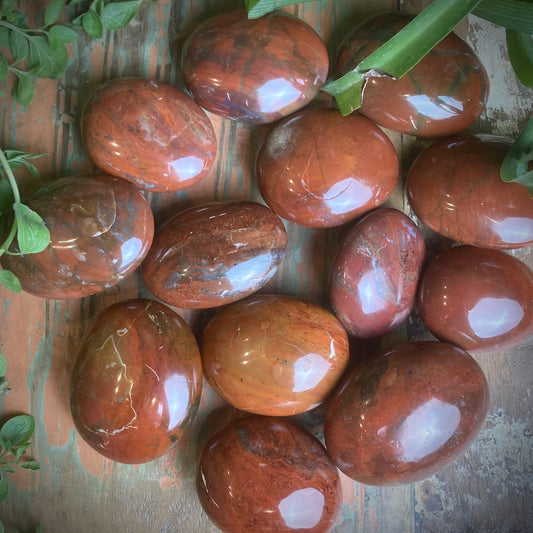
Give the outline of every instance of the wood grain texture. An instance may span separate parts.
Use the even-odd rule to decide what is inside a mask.
[[[32,452],[42,465],[38,472],[20,471],[10,477],[9,498],[0,504],[0,516],[9,531],[31,532],[39,522],[46,533],[132,533],[159,532],[208,533],[216,530],[203,513],[195,495],[194,484],[198,451],[212,427],[222,422],[221,401],[205,383],[198,417],[187,439],[169,455],[140,467],[113,463],[93,451],[76,433],[68,406],[68,382],[76,348],[95,314],[112,303],[139,296],[150,297],[137,274],[99,295],[66,302],[39,299],[26,294],[14,295],[0,288],[0,347],[8,361],[8,378],[12,391],[3,400],[3,417],[25,411],[35,416],[37,427]],[[402,487],[379,488],[358,484],[343,476],[344,504],[335,533],[385,533],[530,532],[533,522],[533,431],[531,414],[533,407],[531,356],[533,345],[532,339],[511,351],[475,355],[486,374],[492,394],[488,419],[471,449],[456,462],[425,481]],[[37,162],[45,179],[88,172],[94,169],[81,143],[80,120],[83,106],[91,92],[105,80],[128,76],[152,77],[183,88],[179,63],[181,47],[188,34],[208,16],[242,6],[242,0],[163,0],[144,4],[130,27],[95,40],[83,37],[69,47],[70,59],[66,74],[61,80],[38,80],[38,95],[32,104],[24,108],[5,97],[0,100],[0,146],[51,155]],[[203,181],[189,190],[170,194],[148,194],[157,225],[177,211],[205,201],[225,199],[259,200],[253,170],[255,155],[266,129],[230,122],[210,115],[218,140],[217,162]],[[533,112],[533,91],[522,88],[515,78],[506,55],[504,30],[472,16],[458,26],[458,32],[475,50],[488,71],[491,89],[487,108],[470,131],[515,136]],[[287,223],[288,251],[279,273],[264,290],[299,296],[327,305],[328,272],[339,230],[311,229]],[[368,16],[399,7],[414,14],[429,2],[421,0],[378,0],[359,2],[352,0],[323,0],[286,8],[314,26],[325,40],[331,55],[348,29]],[[393,345],[409,339],[431,339],[415,313],[403,327],[379,340],[353,349],[361,351]],[[402,173],[427,143],[387,131],[402,156]],[[422,227],[430,256],[451,243]],[[320,408],[299,418],[320,437],[323,412]],[[401,183],[386,203],[415,217],[406,204]],[[46,1],[19,2],[34,20],[41,20]],[[206,322],[206,315],[183,310],[180,314],[198,331]],[[511,253],[533,266],[533,250],[528,248]],[[35,186],[33,178],[19,174],[26,187]],[[327,103],[327,95],[318,98]]]

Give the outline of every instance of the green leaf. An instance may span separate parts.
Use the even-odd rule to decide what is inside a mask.
[[[127,0],[129,1],[116,2],[105,5],[102,10],[101,19],[103,27],[109,30],[115,30],[123,28],[134,18],[137,13],[142,2],[142,0]]]
[[[21,293],[22,289],[20,282],[16,275],[10,271],[6,270],[0,270],[0,284],[15,293]]]
[[[15,9],[16,1],[17,0],[3,0],[0,9],[0,16],[3,16],[11,12]]]
[[[105,4],[105,0],[93,0],[90,5],[89,10],[93,11],[97,13],[101,16],[103,8]]]
[[[533,40],[531,35],[508,29],[506,31],[506,38],[510,61],[515,72],[518,78],[522,84],[528,87],[533,87]]]
[[[472,11],[475,15],[498,25],[524,33],[533,34],[533,2],[526,0],[484,0]]]
[[[412,68],[466,16],[482,0],[435,0],[399,32],[361,62],[354,71],[348,73],[337,80],[328,83],[321,89],[335,97],[340,110],[345,116],[360,107],[361,92],[364,86],[366,79],[377,76],[389,76],[400,78]]]
[[[15,454],[16,459],[20,459],[26,452],[31,445],[29,442],[23,445],[22,445],[16,449]]]
[[[51,0],[47,7],[45,11],[45,15],[44,19],[46,27],[56,23],[60,17],[64,7],[63,0]]]
[[[34,470],[39,470],[40,466],[38,462],[36,461],[29,461],[25,462],[22,462],[18,465],[25,469],[36,471]]]
[[[103,28],[102,23],[97,13],[93,11],[88,11],[83,15],[82,19],[82,25],[85,32],[90,36],[94,38],[100,38],[103,32]]]
[[[23,13],[15,12],[10,12],[5,15],[7,21],[12,24],[16,26],[22,26],[26,21],[26,17]]]
[[[8,68],[8,64],[7,60],[2,53],[1,55],[0,53],[0,81],[3,80],[7,77],[9,69]]]
[[[42,525],[40,524],[41,523],[37,524],[36,528],[35,533],[43,533]],[[1,530],[0,533],[2,533]]]
[[[19,249],[21,253],[26,254],[38,253],[44,250],[48,245],[50,241],[50,235],[49,231],[41,217],[34,211],[24,204],[15,202],[13,208],[17,224],[17,237]]]
[[[30,44],[29,59],[29,73],[33,76],[44,78],[52,78],[56,79],[62,76],[66,68],[68,61],[68,52],[63,43],[54,48],[50,44],[45,36],[32,37]]]
[[[3,354],[0,353],[0,377],[4,377],[6,373],[7,369],[7,361],[3,355]]]
[[[248,18],[253,19],[258,18],[266,14],[286,6],[299,3],[314,1],[315,0],[300,0],[300,2],[292,0],[245,0],[246,8],[248,12]]]
[[[9,40],[9,35],[10,31],[9,28],[8,28],[4,26],[0,26],[0,48],[8,48],[10,47]]]
[[[28,55],[29,47],[27,38],[16,30],[12,30],[10,33],[10,46],[12,54],[13,60],[16,63],[25,59]]]
[[[0,215],[3,213],[13,204],[14,200],[13,192],[10,184],[7,179],[0,179]]]
[[[8,493],[8,483],[6,479],[1,479],[0,482],[0,501],[2,501],[7,497]],[[3,525],[2,528],[0,531],[3,531]]]
[[[35,428],[35,421],[33,417],[29,415],[18,415],[6,421],[0,430],[0,444],[5,448],[17,447],[29,441],[33,435]]]
[[[54,25],[49,31],[49,35],[58,41],[64,43],[68,43],[76,41],[78,37],[78,33],[70,28],[66,26],[62,25]]]
[[[516,182],[525,185],[533,197],[533,171],[528,171],[529,162],[533,160],[533,115],[506,155],[500,169],[500,175],[503,181],[508,182]]]
[[[34,94],[35,88],[33,80],[27,74],[21,75],[18,74],[18,79],[14,87],[13,92],[14,97],[19,101],[21,105],[28,105],[32,101]]]

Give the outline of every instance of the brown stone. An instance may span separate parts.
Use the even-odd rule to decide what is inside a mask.
[[[371,121],[357,114],[343,117],[339,111],[326,109],[306,109],[298,112],[274,125],[268,134],[258,154],[256,165],[256,171],[259,188],[266,203],[283,218],[304,226],[317,227],[328,227],[341,225],[384,203],[396,186],[399,173],[398,157],[395,148],[387,136]]]
[[[193,32],[186,41],[183,53],[182,69],[185,82],[198,104],[209,111],[230,119],[261,123],[273,122],[301,108],[315,97],[326,79],[329,65],[328,54],[324,44],[315,30],[298,18],[277,11],[253,20],[249,19],[244,9],[210,18]]]
[[[145,463],[165,455],[184,435],[190,426],[198,409],[202,387],[202,372],[199,350],[193,335],[182,318],[169,308],[158,302],[140,299],[121,302],[106,308],[96,319],[78,350],[70,384],[70,402],[73,419],[80,434],[95,450],[112,460],[123,463]]]
[[[437,472],[454,460],[470,446],[483,425],[489,405],[489,393],[487,381],[480,367],[468,353],[448,343],[428,341],[404,344],[382,352],[355,367],[341,383],[329,401],[324,432],[327,451],[335,463],[345,474],[357,481],[371,485],[395,485],[419,481]]]
[[[242,533],[275,531],[292,532],[327,533],[333,529],[340,512],[342,501],[342,490],[338,472],[320,442],[309,433],[287,420],[268,417],[252,416],[232,422],[209,439],[201,454],[197,478],[197,491],[201,504],[211,520],[225,533]]]

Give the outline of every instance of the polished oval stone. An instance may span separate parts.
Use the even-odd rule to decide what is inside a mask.
[[[341,324],[332,313],[310,302],[287,296],[262,294],[250,296],[223,309],[211,320],[204,331],[201,350],[204,373],[211,386],[227,401],[235,407],[256,414],[275,416],[285,416],[301,413],[315,407],[324,401],[347,366],[349,355],[347,334]]]
[[[470,352],[481,352],[507,349],[520,343],[533,334],[533,272],[525,263],[501,251],[481,249],[469,246],[460,246],[443,252],[429,263],[422,277],[419,290],[418,303],[420,315],[430,331],[439,339],[451,342]]]
[[[245,9],[212,17],[205,22],[188,37],[182,54],[182,68],[185,84],[199,105],[209,111],[226,118],[255,123],[270,123],[299,109],[314,98],[327,77],[329,63],[327,50],[319,35],[308,25],[301,20],[282,12],[271,13],[254,20],[248,19]]]
[[[104,83],[92,94],[85,107],[81,123],[83,143],[94,163],[105,172],[129,180],[141,189],[156,192],[178,191],[195,185],[207,175],[215,160],[217,149],[217,144],[214,130],[206,114],[188,95],[178,89],[159,81],[143,79],[116,79]]]
[[[238,300],[260,289],[276,272],[284,256],[287,243],[286,231],[279,217],[266,206],[253,202],[241,201],[204,204],[190,208],[175,215],[156,231],[152,247],[142,266],[142,277],[147,288],[156,296],[165,302],[180,308],[212,308]]]
[[[412,69],[403,78],[377,77],[369,78],[364,88],[360,112],[381,126],[397,131],[422,137],[431,137],[451,135],[463,131],[473,124],[485,107],[489,91],[489,81],[486,71],[470,46],[452,32],[439,43]],[[338,56],[337,71],[340,75],[352,70],[364,59],[403,28],[411,18],[405,15],[385,14],[370,19],[349,33],[341,45]]]
[[[351,227],[342,239],[333,265],[329,289],[330,300],[335,313],[350,334],[360,338],[368,338],[377,337],[393,330],[405,320],[413,308],[420,274],[425,256],[425,244],[421,233],[409,217],[394,209],[380,208],[368,214]]]
[[[209,439],[201,454],[196,482],[200,503],[211,520],[224,533],[304,532],[315,533],[326,533],[332,530],[338,518],[342,503],[342,490],[338,472],[320,442],[312,435],[288,420],[268,417],[250,416],[233,422],[219,431]]]
[[[266,203],[277,213],[284,218],[301,225],[313,227],[328,227],[341,225],[382,204],[389,196],[397,184],[399,172],[398,156],[390,140],[379,128],[366,118],[356,114],[343,117],[339,111],[327,109],[305,109],[294,114],[273,126],[260,149],[256,162],[256,173],[260,191]]]
[[[41,215],[50,232],[51,238],[48,247],[40,253],[15,256],[2,255],[2,265],[16,274],[26,292],[48,299],[66,299],[79,298],[102,291],[117,284],[136,270],[148,252],[153,239],[154,229],[153,216],[149,205],[137,188],[127,181],[106,175],[91,175],[84,177],[68,177],[56,179],[44,184],[29,195],[24,201],[29,207]]]
[[[102,455],[117,462],[134,464],[152,461],[168,453],[174,444],[180,440],[189,428],[198,408],[202,387],[202,373],[200,355],[194,336],[183,319],[168,307],[156,301],[140,299],[120,302],[109,307],[99,314],[78,349],[70,383],[70,406],[75,425],[83,439]]]
[[[468,353],[457,347],[446,343],[427,341],[404,344],[382,352],[356,366],[343,380],[329,401],[324,430],[327,451],[335,463],[346,475],[359,482],[370,485],[396,485],[419,481],[434,474],[453,461],[468,448],[478,434],[484,422],[489,405],[488,384],[481,368]]]
[[[468,136],[439,141],[425,149],[415,160],[408,171],[406,190],[408,200],[415,213],[425,225],[444,236],[462,243],[485,248],[508,249],[533,245],[533,199],[524,186],[517,183],[504,183],[500,177],[500,167],[511,144],[510,140],[487,135],[481,136]]]

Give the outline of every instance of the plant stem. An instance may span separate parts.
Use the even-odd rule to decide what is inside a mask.
[[[16,180],[12,170],[6,157],[2,149],[0,149],[0,163],[5,173],[10,184],[11,188],[13,192],[14,201],[20,204],[20,194]],[[0,247],[0,257],[5,253],[13,241],[17,232],[17,222],[15,217],[11,229],[6,239]]]

